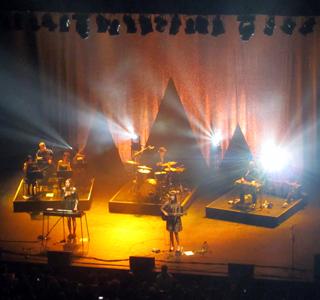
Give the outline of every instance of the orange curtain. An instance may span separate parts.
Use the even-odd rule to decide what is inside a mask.
[[[130,141],[125,133],[130,126],[141,136],[142,144],[146,142],[157,114],[159,106],[169,79],[173,79],[195,135],[201,147],[202,153],[208,162],[210,158],[210,144],[209,135],[213,128],[221,129],[223,137],[223,149],[225,150],[237,124],[239,124],[253,153],[257,154],[264,141],[271,139],[289,146],[295,151],[296,160],[301,165],[304,157],[308,157],[311,166],[316,158],[316,147],[317,105],[319,78],[320,31],[317,24],[313,33],[303,37],[296,29],[292,36],[285,35],[280,29],[283,17],[276,17],[277,26],[273,36],[267,36],[262,33],[267,16],[257,16],[255,23],[255,34],[248,42],[240,41],[236,16],[222,16],[226,31],[223,35],[216,37],[198,34],[188,35],[184,32],[185,17],[181,16],[183,24],[178,34],[174,36],[165,33],[153,32],[144,37],[139,34],[127,34],[122,22],[119,36],[112,36],[96,32],[95,18],[92,14],[90,25],[91,31],[88,39],[82,40],[75,30],[74,21],[69,33],[49,32],[42,27],[36,35],[44,98],[54,98],[45,109],[55,110],[58,116],[66,105],[74,108],[76,124],[70,124],[71,131],[81,148],[85,147],[92,120],[96,116],[93,112],[102,109],[101,116],[105,117],[122,161],[130,158]],[[122,14],[106,16],[122,20]],[[298,17],[297,28],[302,24],[304,18]]]

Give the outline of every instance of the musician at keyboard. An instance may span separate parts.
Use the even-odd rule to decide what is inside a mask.
[[[177,197],[177,193],[174,192],[176,191],[173,191],[169,193],[169,195],[168,199],[161,207],[161,211],[165,217],[166,223],[166,228],[168,232],[169,230],[170,244],[170,251],[173,251],[175,242],[173,241],[176,240],[177,246],[176,251],[180,252],[181,250],[179,238],[179,234],[182,230],[182,224],[181,217],[184,213],[179,198],[181,197]]]
[[[63,188],[64,198],[64,209],[73,211],[77,211],[79,199],[78,198],[77,190],[76,189],[73,185],[71,181],[71,179],[67,179]],[[68,228],[69,232],[68,239],[71,240],[76,238],[76,218],[73,216],[69,217],[67,217]]]
[[[245,201],[245,195],[251,195],[252,199],[252,203],[253,207],[256,205],[257,199],[257,194],[261,187],[262,186],[261,181],[261,175],[254,161],[250,161],[249,164],[248,168],[244,176],[236,181],[235,184],[239,185],[240,187],[240,202],[242,205]]]
[[[39,148],[36,154],[36,159],[38,164],[43,165],[51,165],[53,161],[53,152],[52,150],[47,148],[45,143],[44,142],[40,142],[39,144]]]
[[[37,164],[33,161],[33,157],[30,155],[28,155],[26,160],[23,166],[24,176],[25,176],[24,180],[26,185],[27,185],[27,196],[35,196],[36,182],[36,180],[41,178],[42,174],[40,170],[38,169]]]

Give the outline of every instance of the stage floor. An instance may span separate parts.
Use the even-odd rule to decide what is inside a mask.
[[[77,257],[73,264],[91,267],[120,268],[129,269],[128,256],[144,256],[155,257],[158,270],[161,264],[167,263],[171,272],[195,273],[217,275],[227,275],[227,263],[256,264],[255,275],[259,277],[286,278],[292,277],[308,280],[312,280],[314,254],[320,253],[320,200],[317,193],[311,194],[309,204],[301,210],[275,228],[269,228],[205,218],[205,207],[215,199],[214,195],[207,195],[194,201],[188,210],[188,214],[183,217],[183,230],[181,234],[181,241],[184,251],[194,251],[194,256],[177,256],[169,252],[169,236],[165,228],[165,223],[159,216],[146,216],[127,214],[116,214],[108,212],[108,202],[123,184],[117,184],[114,178],[109,178],[95,189],[91,208],[87,215],[91,240],[85,240],[83,250],[79,240],[74,244],[61,243],[62,236],[61,223],[52,231],[45,250],[38,239],[42,231],[42,216],[37,214],[19,213],[13,213],[13,197],[20,178],[17,176],[1,182],[1,207],[0,246],[3,258],[27,261],[37,261],[46,262],[46,257],[42,254],[47,250],[73,250],[82,257]],[[208,245],[208,251],[201,254],[201,249],[205,240]],[[8,254],[7,250],[21,255]],[[292,267],[299,270],[291,271]]]

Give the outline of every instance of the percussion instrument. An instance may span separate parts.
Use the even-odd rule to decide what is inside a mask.
[[[129,160],[125,162],[127,163],[125,164],[134,165],[132,166],[137,165],[139,164],[137,162],[132,160]]]
[[[153,178],[149,178],[144,181],[140,187],[138,192],[141,198],[154,198],[156,197],[158,193],[157,184],[157,180]]]

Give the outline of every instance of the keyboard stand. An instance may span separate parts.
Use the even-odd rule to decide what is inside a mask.
[[[43,211],[42,226],[42,233],[41,237],[42,241],[42,246],[46,248],[47,240],[49,240],[49,236],[50,234],[60,221],[62,220],[63,226],[63,242],[67,241],[66,240],[65,235],[65,222],[64,218],[72,217],[81,219],[80,220],[81,235],[82,251],[84,248],[84,243],[83,224],[82,220],[83,216],[85,218],[86,232],[87,234],[88,242],[90,241],[90,237],[87,220],[86,213],[83,211],[68,212],[62,211],[56,210],[58,211]],[[50,227],[49,221],[51,216],[52,217],[58,217],[58,220]]]

